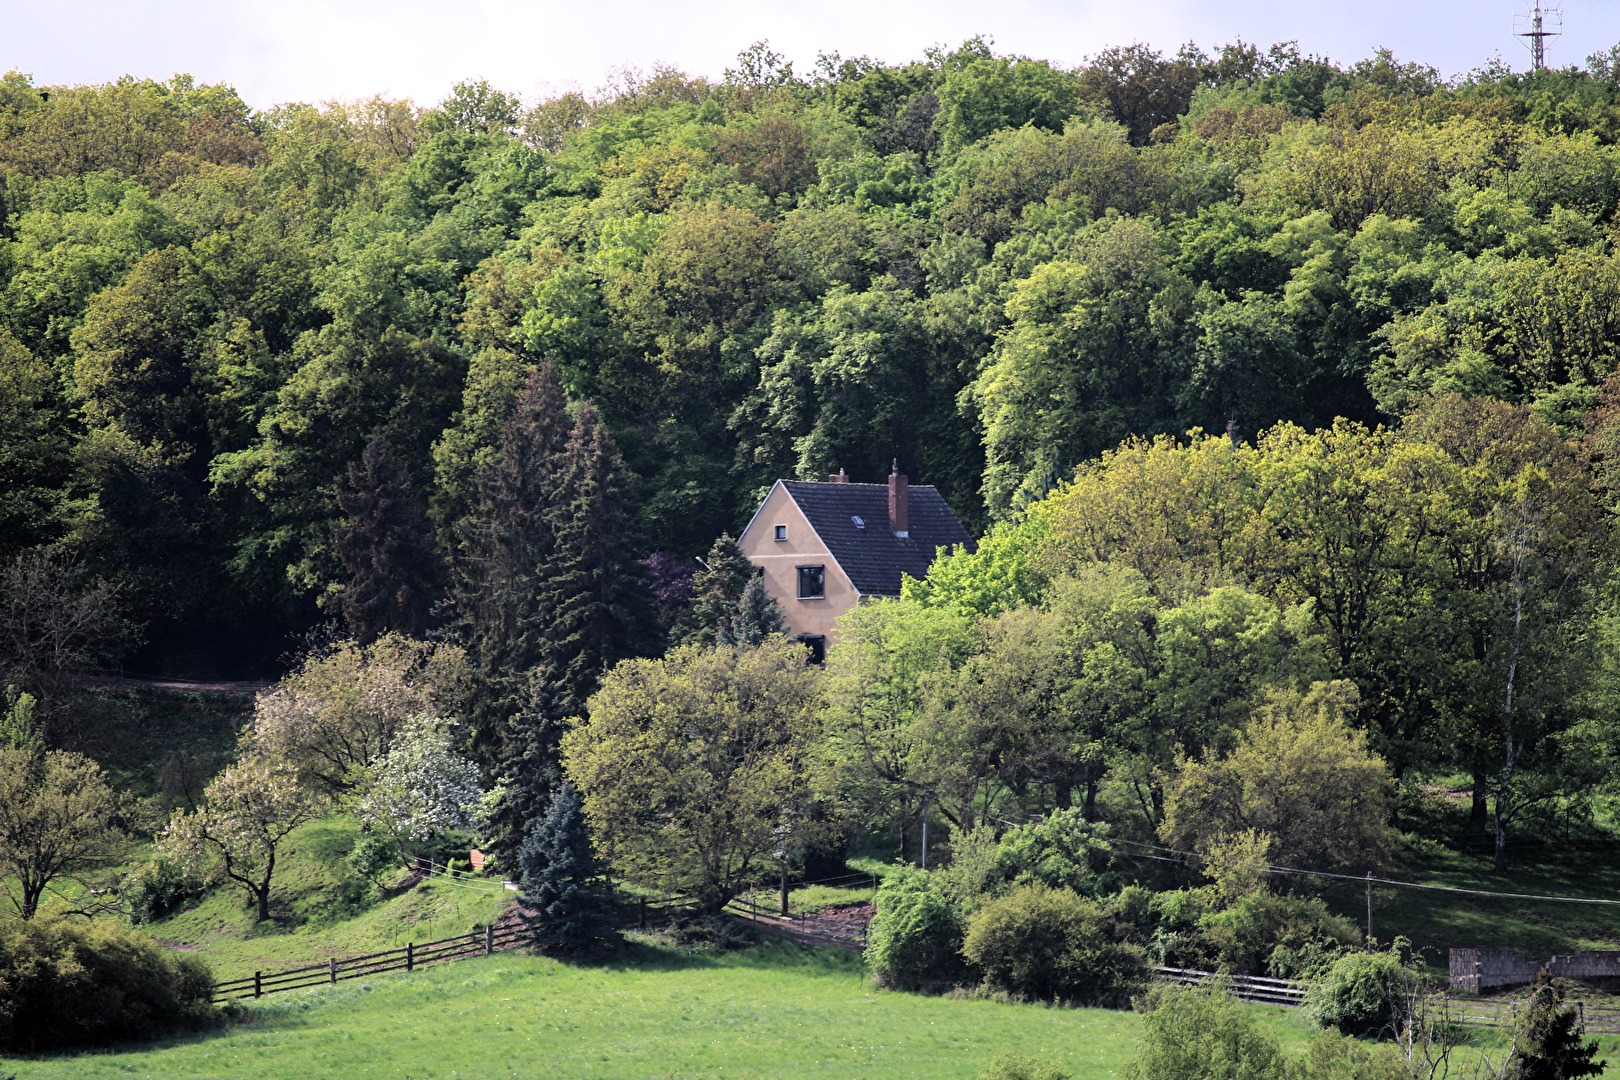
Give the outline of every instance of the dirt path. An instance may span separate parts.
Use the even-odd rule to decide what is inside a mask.
[[[875,911],[870,901],[856,904],[830,908],[814,914],[787,918],[759,913],[752,916],[733,912],[734,917],[743,919],[760,930],[807,943],[851,949],[861,949],[865,947],[867,928]]]
[[[128,674],[99,677],[93,680],[94,685],[115,689],[157,689],[183,693],[213,693],[234,696],[253,696],[271,684],[266,680],[201,680]]]

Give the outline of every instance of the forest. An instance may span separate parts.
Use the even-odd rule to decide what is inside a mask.
[[[1269,865],[1359,873],[1397,865],[1437,837],[1509,867],[1515,840],[1611,824],[1620,785],[1620,586],[1613,542],[1620,476],[1620,45],[1568,68],[1515,73],[1498,59],[1455,79],[1385,52],[1345,65],[1289,44],[1107,48],[1072,69],[971,40],[899,66],[825,53],[805,72],[756,43],[717,82],[660,66],[538,101],[471,81],[431,108],[389,99],[249,108],[229,86],[133,77],[98,86],[42,86],[17,70],[0,77],[0,749],[23,794],[88,775],[96,680],[113,671],[269,678],[226,768],[164,779],[168,820],[94,808],[95,831],[17,907],[29,919],[49,882],[139,833],[271,915],[276,844],[334,807],[387,834],[385,860],[441,832],[478,840],[513,874],[546,845],[583,881],[604,874],[693,895],[715,912],[751,885],[873,836],[912,859],[931,820],[953,863],[945,874],[895,879],[889,901],[957,911],[957,944],[894,982],[917,986],[999,968],[987,913],[1111,926],[1129,954],[1290,975],[1318,970],[1356,939],[1355,927],[1296,896],[1257,900]],[[824,669],[806,667],[731,539],[776,479],[882,478],[894,463],[940,491],[980,543],[941,556],[902,596],[850,612]],[[1209,887],[1117,862],[1131,844],[1203,866]],[[1034,888],[1104,906],[1042,916],[995,906],[1065,904]],[[1432,828],[1448,792],[1461,802],[1457,833]]]

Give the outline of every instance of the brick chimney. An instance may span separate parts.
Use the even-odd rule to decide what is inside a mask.
[[[889,518],[896,537],[909,538],[909,496],[907,476],[899,473],[897,460],[895,458],[888,481]]]
[[[842,467],[837,474],[829,474],[827,478],[827,483],[835,483],[846,484],[850,482],[846,472]]]

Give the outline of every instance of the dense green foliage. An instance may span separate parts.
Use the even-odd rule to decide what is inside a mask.
[[[1386,952],[1354,952],[1340,957],[1310,989],[1306,1004],[1307,1012],[1324,1027],[1334,1027],[1346,1035],[1398,1035],[1411,1012],[1412,998],[1417,993],[1419,975],[1404,963],[1394,950]]]
[[[961,949],[963,928],[960,916],[934,877],[923,871],[898,866],[885,877],[877,892],[876,912],[869,928],[866,960],[881,984],[903,989],[938,989],[950,986],[962,973]]]
[[[1127,1066],[1124,1075],[1130,1080],[1174,1080],[1194,1076],[1219,1076],[1239,1080],[1286,1080],[1289,1068],[1276,1039],[1260,1028],[1252,1015],[1219,990],[1162,987],[1154,989],[1149,999],[1151,1010],[1145,1019],[1143,1037],[1133,1060]]]
[[[710,912],[838,832],[894,837],[907,858],[932,824],[948,873],[892,876],[879,893],[871,964],[895,986],[956,984],[968,959],[995,989],[1047,997],[1116,995],[1135,956],[1289,976],[1322,970],[1356,935],[1319,901],[1270,891],[1273,863],[1359,872],[1397,858],[1418,777],[1466,777],[1469,833],[1506,870],[1510,835],[1593,813],[1620,773],[1612,516],[1620,501],[1620,84],[1612,52],[1577,68],[1518,76],[1495,62],[1453,82],[1382,52],[1346,68],[1283,46],[1106,50],[1072,70],[971,41],[902,66],[828,56],[805,78],[760,44],[716,83],[666,69],[533,104],[473,82],[430,109],[386,100],[250,111],[230,88],[174,79],[46,89],[16,71],[0,78],[0,665],[9,732],[26,699],[41,745],[7,750],[0,780],[20,792],[70,743],[91,675],[112,661],[266,667],[292,633],[341,614],[354,640],[316,643],[260,700],[233,766],[175,784],[169,855],[130,882],[143,918],[186,902],[191,878],[223,874],[267,921],[286,838],[333,807],[408,825],[397,840],[459,844],[467,827],[511,874],[528,838],[534,897],[555,905],[567,894],[540,862],[692,894]],[[894,459],[940,490],[984,543],[947,554],[898,601],[863,605],[845,616],[825,671],[811,670],[728,533],[778,477],[878,479]],[[1267,1048],[1206,1016],[1235,1070],[1270,1068]],[[574,819],[544,831],[566,777],[579,787],[595,853]],[[372,844],[337,897],[386,869]]]
[[[0,929],[0,1046],[12,1052],[101,1044],[131,1038],[143,1038],[205,1021],[211,1013],[212,978],[206,966],[194,958],[170,953],[142,934],[107,925],[38,920],[13,922]]]
[[[1102,906],[1071,891],[1032,883],[982,905],[969,919],[962,947],[963,956],[984,976],[988,988],[1038,999],[1106,1003],[1122,1003],[1144,979],[1141,950],[1115,941]]]
[[[1613,215],[1620,192],[1612,63],[1521,75],[1491,64],[1453,82],[1382,53],[1345,68],[1283,46],[1160,55],[1142,46],[1105,50],[1076,69],[996,53],[978,39],[901,66],[829,56],[806,77],[760,46],[717,83],[666,69],[625,78],[592,99],[572,94],[527,105],[487,84],[465,83],[432,109],[385,100],[252,111],[226,86],[133,78],[102,86],[40,88],[15,71],[0,84],[0,453],[10,478],[0,509],[0,557],[53,541],[92,556],[122,583],[156,644],[207,652],[213,628],[241,630],[262,650],[325,604],[366,628],[421,626],[434,575],[398,560],[424,543],[415,498],[451,562],[519,393],[541,359],[552,359],[569,398],[589,401],[624,457],[628,549],[698,555],[779,476],[876,478],[896,455],[976,525],[1008,515],[1123,437],[1200,428],[1248,436],[1283,419],[1308,425],[1405,413],[1426,394],[1461,390],[1527,404],[1572,435],[1615,366]]]
[[[1538,980],[1526,1009],[1504,1074],[1507,1080],[1571,1080],[1575,1078],[1601,1075],[1605,1070],[1605,1064],[1596,1060],[1598,1045],[1585,1039],[1583,1020],[1577,1009],[1563,1005],[1562,994],[1547,980]]]

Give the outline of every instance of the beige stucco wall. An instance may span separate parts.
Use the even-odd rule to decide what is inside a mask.
[[[836,639],[832,629],[837,618],[857,603],[860,597],[803,516],[783,486],[774,486],[755,518],[739,539],[740,550],[756,565],[762,567],[766,589],[782,608],[790,635],[826,635],[829,645]],[[799,599],[797,567],[819,564],[825,567],[823,599]],[[787,525],[787,540],[777,542],[774,537],[776,524]]]

